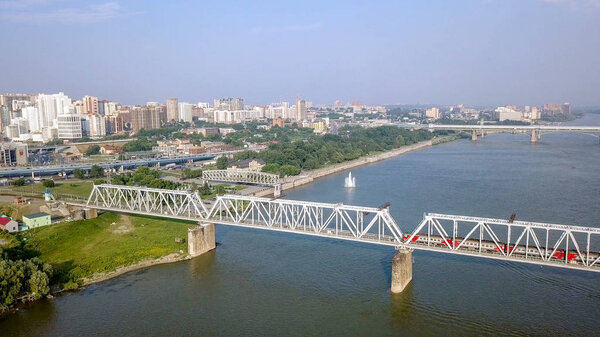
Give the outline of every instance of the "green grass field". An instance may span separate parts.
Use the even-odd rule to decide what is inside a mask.
[[[93,181],[79,181],[71,182],[65,181],[67,182],[57,182],[55,187],[50,188],[51,193],[64,194],[69,194],[81,196],[87,198],[91,192],[93,185]],[[39,193],[40,195],[44,193],[46,189],[42,183],[38,183],[25,186],[11,186],[10,189],[14,191],[17,195],[20,191],[27,193]]]
[[[36,251],[40,254],[41,259],[53,265],[58,275],[57,282],[64,283],[91,276],[95,273],[111,272],[119,267],[126,266],[148,259],[155,259],[163,256],[182,251],[187,255],[187,244],[175,243],[175,237],[187,239],[187,229],[193,226],[193,222],[111,213],[105,213],[94,219],[62,223],[30,230],[22,234],[26,242],[26,248]]]

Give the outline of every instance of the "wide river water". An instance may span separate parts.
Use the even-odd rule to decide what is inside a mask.
[[[157,335],[168,336],[246,336],[269,335],[288,336],[487,335],[600,335],[600,273],[585,272],[418,251],[414,253],[413,280],[404,293],[396,295],[390,293],[391,260],[395,252],[394,248],[314,237],[217,225],[217,247],[215,251],[186,262],[156,266],[124,275],[77,292],[34,303],[0,319],[0,336],[92,336],[96,335],[137,336]],[[463,140],[447,143],[353,170],[358,187],[351,191],[342,188],[346,172],[322,178],[312,184],[287,192],[286,198],[374,206],[391,202],[391,213],[404,230],[411,230],[422,218],[424,212],[432,212],[505,218],[515,212],[520,220],[582,225],[600,227],[600,146],[597,138],[579,134],[546,134],[538,144],[531,144],[527,135],[498,134],[474,142]],[[600,115],[587,115],[574,124],[600,125]]]

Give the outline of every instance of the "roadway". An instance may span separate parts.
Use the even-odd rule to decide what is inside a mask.
[[[93,165],[97,165],[103,168],[118,169],[133,169],[142,166],[156,166],[158,163],[161,167],[170,164],[178,164],[185,163],[191,160],[193,162],[213,159],[222,153],[216,153],[212,154],[205,154],[166,158],[144,159],[139,160],[119,161],[99,163],[76,164],[36,167],[12,168],[4,169],[0,170],[0,177],[8,178],[13,177],[30,177],[32,173],[36,176],[45,176],[56,175],[60,173],[64,173],[71,174],[76,169],[90,170]]]

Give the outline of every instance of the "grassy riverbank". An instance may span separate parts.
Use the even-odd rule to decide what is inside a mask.
[[[94,183],[91,181],[75,181],[71,182],[67,181],[61,182],[57,182],[54,187],[49,188],[52,194],[65,194],[78,196],[87,198],[91,192]],[[26,186],[11,186],[7,187],[7,191],[10,190],[12,195],[37,195],[42,196],[46,189],[41,183],[37,183],[33,184],[30,184]]]
[[[151,265],[149,262],[168,256],[175,260],[187,258],[187,244],[176,243],[175,238],[187,238],[187,229],[195,225],[188,221],[155,218],[143,216],[123,215],[112,213],[105,213],[94,219],[84,220],[57,224],[30,230],[22,234],[22,239],[26,242],[25,249],[35,252],[43,261],[51,264],[55,270],[53,282],[62,284],[69,288],[74,288],[78,285],[89,283],[116,276],[116,270],[128,271],[124,267],[140,264]]]

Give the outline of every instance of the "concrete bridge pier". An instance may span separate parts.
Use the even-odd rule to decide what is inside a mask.
[[[531,133],[531,142],[534,143],[540,140],[541,138],[541,134],[540,136],[539,131],[534,129]]]
[[[401,293],[405,288],[412,280],[412,249],[402,249],[404,248],[398,250],[392,261],[391,293]]]
[[[274,185],[274,197],[279,197],[281,196],[281,192],[282,186],[281,184],[278,184]]]
[[[474,130],[472,132],[472,141],[476,141],[477,139],[477,132],[478,131]]]
[[[213,223],[199,223],[196,227],[188,229],[188,252],[191,257],[195,257],[200,255],[213,249],[215,249],[216,245],[215,240],[215,227]]]

